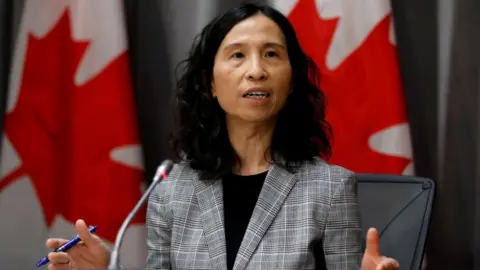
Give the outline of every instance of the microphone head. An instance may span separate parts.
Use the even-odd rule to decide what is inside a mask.
[[[173,167],[174,163],[170,160],[166,159],[168,160],[163,161],[161,165],[160,164],[160,169],[161,167],[163,171],[167,174],[169,174]]]
[[[167,175],[169,174],[173,167],[174,163],[170,160],[166,160],[161,163],[161,164],[157,169],[156,173],[155,174],[154,180],[157,180],[161,178],[161,177],[166,178]]]

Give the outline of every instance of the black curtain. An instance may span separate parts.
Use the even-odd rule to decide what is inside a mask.
[[[408,118],[410,124],[416,175],[429,178],[438,183],[439,175],[438,166],[439,122],[438,105],[439,95],[437,81],[438,83],[438,37],[437,16],[438,4],[436,0],[404,0],[402,1],[391,1],[397,39],[397,49],[407,110]],[[427,245],[427,269],[441,269],[434,263],[442,258],[436,251],[441,243],[441,237],[435,233],[435,229],[438,225],[438,211],[437,202],[442,196],[437,191]]]
[[[480,0],[456,0],[454,5],[448,80],[446,84],[448,90],[446,99],[447,103],[445,139],[442,155],[443,159],[438,181],[437,204],[437,209],[431,236],[435,242],[429,247],[432,255],[432,269],[480,269],[480,173],[479,169],[480,161],[480,81],[480,33],[477,28],[480,24]]]
[[[415,175],[437,179],[437,147],[438,141],[437,98],[437,17],[435,0],[403,0],[401,1],[391,1],[397,39],[397,46],[399,62],[406,102],[408,118],[410,125],[414,153]]]
[[[426,0],[422,1],[406,0],[392,2],[397,31],[399,55],[409,118],[412,130],[412,135],[417,174],[431,178],[436,181],[437,189],[427,246],[428,269],[449,269],[467,270],[480,269],[480,173],[478,169],[480,162],[480,39],[480,33],[476,28],[480,23],[480,2],[476,0]]]
[[[437,0],[404,0],[402,1],[391,1],[392,9],[392,14],[394,18],[397,41],[397,48],[408,118],[410,125],[416,175],[429,178],[438,183],[439,176],[438,165],[439,122],[438,115],[438,105],[439,95],[437,81],[438,51]],[[436,251],[440,243],[434,229],[438,226],[438,210],[437,203],[440,197],[438,193],[435,199],[427,243],[426,261],[428,269],[441,269],[433,266],[435,261],[441,258]]]
[[[8,79],[11,59],[12,55],[13,23],[13,0],[4,0],[0,2],[0,130],[3,130],[3,126],[5,111],[5,104],[7,96],[8,83]],[[1,134],[0,137],[1,140]]]
[[[125,7],[129,48],[129,52],[135,96],[137,106],[140,135],[143,149],[145,172],[147,181],[152,178],[157,167],[163,159],[171,157],[167,143],[172,124],[172,93],[173,81],[171,77],[168,44],[168,37],[163,16],[165,6],[158,1],[147,1],[125,0]]]

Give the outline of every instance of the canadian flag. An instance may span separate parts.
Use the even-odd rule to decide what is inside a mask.
[[[333,154],[330,162],[346,167],[358,173],[414,174],[413,160],[409,129],[399,71],[390,1],[386,0],[365,0],[361,1],[343,0],[272,0],[273,6],[286,15],[294,26],[303,49],[313,58],[320,70],[320,87],[326,93],[328,102],[327,117],[333,128]]]
[[[31,269],[40,258],[48,253],[44,243],[48,237],[70,238],[75,235],[74,226],[75,219],[82,218],[90,225],[98,225],[97,234],[111,245],[121,224],[140,197],[143,190],[142,184],[143,174],[133,95],[128,64],[127,45],[122,6],[122,1],[114,0],[89,1],[81,0],[26,0],[14,54],[7,104],[0,168],[0,263],[10,269]],[[121,263],[126,267],[138,267],[144,264],[146,253],[146,237],[144,225],[145,210],[136,217],[128,230],[121,254]]]

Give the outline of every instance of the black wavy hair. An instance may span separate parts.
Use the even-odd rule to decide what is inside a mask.
[[[177,68],[177,73],[183,65],[182,74],[177,81],[178,128],[172,135],[173,148],[178,158],[189,162],[192,168],[201,171],[204,179],[216,179],[230,172],[238,159],[228,139],[225,120],[225,113],[211,93],[211,85],[215,55],[222,41],[227,34],[236,24],[245,19],[260,13],[268,17],[276,23],[284,34],[291,66],[293,91],[289,96],[285,105],[279,112],[270,148],[271,156],[271,161],[281,165],[292,172],[304,162],[311,161],[316,157],[329,158],[331,154],[331,128],[325,117],[326,97],[318,86],[319,73],[314,61],[303,52],[297,39],[294,29],[286,17],[272,7],[248,3],[232,9],[212,20],[195,39],[187,59],[181,62]]]

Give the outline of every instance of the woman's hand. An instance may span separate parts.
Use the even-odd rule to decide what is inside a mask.
[[[48,254],[48,256],[50,263],[48,267],[49,270],[78,269],[102,269],[107,267],[110,259],[110,253],[109,249],[103,241],[97,236],[90,233],[86,224],[83,220],[77,220],[75,227],[79,236],[82,241],[70,249],[66,252],[52,252]],[[55,249],[59,247],[68,241],[67,239],[48,239],[46,243],[48,248]]]
[[[362,263],[362,270],[399,270],[399,263],[395,259],[387,257],[381,255],[379,251],[379,237],[378,233],[375,228],[370,228],[367,233],[366,248],[363,258]]]

